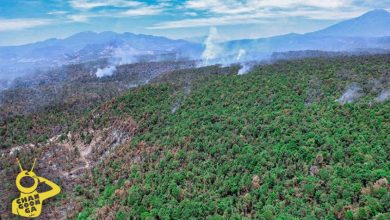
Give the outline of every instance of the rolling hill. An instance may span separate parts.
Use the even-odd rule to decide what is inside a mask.
[[[232,72],[224,73],[213,67],[207,67],[174,71],[159,77],[151,84],[131,89],[125,94],[79,113],[75,113],[65,108],[49,108],[46,112],[11,118],[0,124],[1,143],[7,143],[0,152],[0,179],[12,182],[18,168],[15,157],[26,163],[35,157],[43,159],[37,161],[35,172],[59,183],[64,193],[46,205],[42,217],[50,219],[99,219],[103,218],[120,219],[136,218],[141,219],[351,219],[389,219],[390,209],[389,161],[390,105],[389,85],[390,55],[375,55],[309,59],[277,62],[273,64],[255,67],[250,73],[242,76]],[[1,217],[7,219],[10,201],[19,193],[12,184],[0,184],[0,197],[4,204],[0,210]],[[386,93],[388,99],[379,99]],[[343,98],[352,99],[342,103]]]

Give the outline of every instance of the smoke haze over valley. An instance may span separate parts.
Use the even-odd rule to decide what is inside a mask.
[[[198,62],[202,65],[211,65],[215,64],[228,65],[235,63],[243,63],[251,61],[269,61],[274,52],[280,52],[314,50],[322,51],[359,53],[363,52],[374,53],[383,53],[390,50],[390,39],[389,34],[390,13],[384,10],[377,9],[366,13],[359,17],[342,22],[318,31],[305,34],[290,34],[261,39],[225,41],[216,27],[210,28],[210,33],[203,43],[193,43],[183,40],[171,40],[166,38],[147,35],[139,35],[128,33],[119,34],[112,32],[82,32],[64,39],[51,39],[40,42],[19,46],[0,46],[0,66],[2,70],[0,77],[2,81],[32,74],[65,65],[81,63],[105,59],[113,66],[139,62],[193,60]],[[7,83],[2,83],[3,88]],[[107,67],[111,70],[115,67]]]

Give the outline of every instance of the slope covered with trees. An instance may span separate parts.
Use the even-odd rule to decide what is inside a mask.
[[[89,123],[96,127],[109,126],[113,118],[130,117],[137,122],[137,129],[130,143],[123,144],[111,150],[110,155],[94,167],[88,181],[67,192],[65,197],[79,201],[82,205],[73,218],[92,219],[107,217],[126,219],[130,216],[142,219],[277,219],[390,219],[390,161],[390,102],[377,97],[389,89],[390,55],[371,56],[341,57],[284,61],[256,67],[247,75],[223,74],[206,74],[202,77],[192,77],[188,71],[168,73],[152,84],[136,88],[104,105],[84,114],[82,122],[71,126],[73,130],[83,132]],[[353,100],[341,104],[335,100],[346,95],[352,85],[359,88]]]
[[[385,219],[389,217],[390,206],[389,181],[390,102],[375,102],[375,97],[389,85],[389,56],[373,56],[330,59],[312,59],[290,62],[282,62],[256,68],[252,73],[243,76],[231,75],[215,75],[196,85],[173,115],[170,110],[178,95],[170,85],[151,85],[140,88],[116,100],[112,110],[116,114],[130,113],[140,125],[138,132],[130,146],[123,146],[107,160],[94,170],[94,185],[85,187],[86,191],[99,187],[98,197],[85,202],[84,210],[80,213],[79,218],[94,217],[110,213],[120,219],[130,215],[145,218],[182,219],[201,218],[257,218],[272,219],[277,217],[286,218],[366,219],[374,217]],[[362,86],[362,95],[356,102],[343,105],[335,102],[352,82]],[[144,148],[137,158],[127,157],[130,151]]]

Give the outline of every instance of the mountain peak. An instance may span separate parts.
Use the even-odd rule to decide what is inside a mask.
[[[386,18],[390,17],[390,13],[387,11],[383,9],[376,9],[369,11],[362,15],[354,19],[378,19],[378,20],[382,19],[386,19]]]
[[[388,10],[382,9],[374,9],[373,10],[366,12],[364,15],[380,14],[388,14],[386,15],[390,14],[390,12],[386,11]]]
[[[390,13],[383,9],[376,9],[369,11],[358,17],[347,20],[336,24],[329,27],[309,34],[315,36],[326,36],[349,37],[373,37],[390,36],[390,29],[388,28],[390,23]]]
[[[97,33],[92,31],[82,31],[84,32],[79,32],[72,35],[64,39],[67,40],[75,40],[86,39],[91,38],[97,35]]]

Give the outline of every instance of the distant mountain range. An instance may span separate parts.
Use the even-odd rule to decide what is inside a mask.
[[[267,38],[229,41],[223,44],[224,50],[220,53],[227,54],[234,57],[243,50],[246,52],[246,59],[251,59],[255,57],[258,59],[269,57],[270,54],[274,52],[300,51],[305,50],[315,50],[341,52],[342,51],[356,52],[367,51],[382,52],[390,50],[390,13],[385,10],[377,9],[368,12],[359,17],[344,21],[318,31],[304,34],[295,34],[295,33]]]
[[[167,38],[141,34],[106,32],[98,33],[87,31],[89,32],[81,32],[64,39],[50,39],[40,42],[18,46],[12,46],[0,47],[0,66],[7,75],[2,77],[8,77],[11,75],[15,77],[24,73],[47,68],[68,64],[79,63],[102,59],[107,59],[111,62],[117,64],[147,61],[174,60],[190,60],[199,58],[203,50],[203,45],[181,40],[172,40]]]
[[[10,78],[38,70],[67,64],[78,63],[102,59],[106,59],[115,64],[139,62],[144,61],[177,60],[193,60],[202,59],[202,53],[205,48],[204,44],[182,40],[172,40],[167,38],[140,34],[107,32],[98,33],[92,32],[82,32],[64,39],[51,39],[40,42],[25,45],[0,47],[0,67],[2,71],[0,78]],[[221,49],[214,63],[223,63],[242,62],[269,58],[273,52],[280,52],[310,50],[333,51],[376,51],[381,52],[390,50],[390,13],[385,10],[377,9],[366,13],[359,17],[344,21],[318,31],[305,34],[290,34],[265,38],[229,41],[218,45]]]

